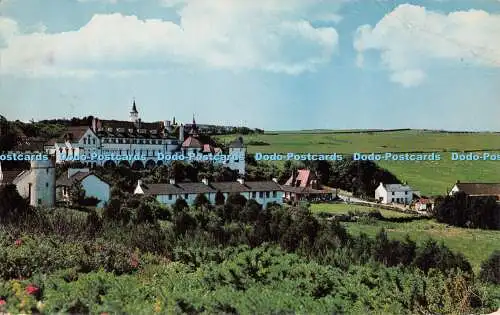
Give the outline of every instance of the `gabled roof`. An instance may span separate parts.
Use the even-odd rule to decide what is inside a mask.
[[[182,147],[185,148],[203,148],[203,145],[197,138],[190,136],[182,143]]]
[[[467,183],[459,182],[461,183],[456,183],[456,185],[459,190],[464,192],[469,195],[500,195],[500,183]]]
[[[1,182],[0,180],[0,186],[3,185],[7,185],[12,184],[17,177],[22,173],[25,171],[23,170],[10,170],[6,171],[2,171],[2,176],[3,178]]]
[[[203,151],[201,152],[206,153],[215,153],[215,148],[209,144],[204,144],[203,147]]]
[[[76,182],[80,182],[87,177],[92,175],[98,178],[102,181],[109,184],[108,182],[103,179],[99,176],[92,172],[78,172],[72,175],[72,176],[68,178],[68,174],[67,171],[61,175],[56,181],[56,186],[73,186]]]
[[[85,126],[69,126],[64,132],[58,139],[57,142],[64,142],[67,140],[71,142],[78,142],[83,136],[90,128],[91,127]]]
[[[306,187],[311,184],[310,183],[311,180],[316,179],[315,175],[309,170],[307,169],[300,169],[298,172],[297,176],[295,178],[292,174],[285,184],[287,186],[297,186],[296,183],[300,182],[299,186],[297,187]]]

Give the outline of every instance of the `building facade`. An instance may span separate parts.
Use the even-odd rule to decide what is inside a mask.
[[[415,194],[419,195],[419,192],[414,191],[411,187],[407,185],[395,184],[386,184],[380,183],[378,187],[376,188],[375,193],[375,199],[380,202],[384,204],[394,203],[407,205],[411,204],[413,199],[413,195]]]
[[[260,204],[265,207],[270,203],[274,203],[283,204],[284,194],[279,184],[274,181],[257,181],[245,182],[242,178],[235,182],[216,182],[210,183],[205,179],[198,183],[185,182],[177,183],[172,179],[168,184],[146,184],[139,180],[135,189],[134,194],[154,196],[161,204],[168,205],[173,205],[177,200],[182,198],[191,206],[199,194],[204,194],[211,204],[215,204],[216,195],[219,190],[223,194],[225,199],[232,193],[237,193],[242,195],[247,199],[254,199]]]
[[[35,206],[54,207],[56,198],[55,195],[55,164],[53,159],[37,161],[30,161],[30,170],[22,170],[2,171],[0,164],[0,181],[1,185],[6,185],[11,184],[15,185],[20,196],[28,200],[30,205]]]
[[[136,169],[149,168],[171,162],[170,156],[174,158],[191,154],[210,155],[225,154],[234,158],[225,160],[221,159],[214,162],[235,170],[243,175],[245,171],[245,155],[246,151],[241,138],[229,145],[228,152],[224,152],[209,142],[204,141],[200,135],[194,117],[188,131],[183,124],[177,125],[174,117],[173,122],[167,120],[150,123],[142,122],[136,104],[134,100],[129,121],[105,120],[94,118],[90,126],[69,127],[63,135],[56,139],[52,139],[45,147],[45,151],[56,156],[56,163],[62,163],[74,160],[78,160],[89,166],[99,165],[103,166],[119,164],[129,166]],[[82,160],[83,156],[87,160]]]
[[[71,198],[70,192],[72,187],[78,183],[81,183],[86,198],[93,197],[99,200],[97,207],[102,209],[109,202],[110,196],[110,184],[92,172],[87,168],[82,169],[70,169],[56,180],[56,197],[57,201],[70,202]]]

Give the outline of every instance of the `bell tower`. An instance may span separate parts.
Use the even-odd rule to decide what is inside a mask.
[[[130,114],[130,121],[136,123],[139,121],[139,112],[137,110],[135,99],[133,101],[132,111],[131,109]]]

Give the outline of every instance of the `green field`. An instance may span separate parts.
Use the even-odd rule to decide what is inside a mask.
[[[411,217],[415,215],[400,212],[371,207],[359,205],[338,203],[330,204],[323,203],[321,204],[311,204],[310,208],[313,213],[317,213],[322,212],[333,214],[346,214],[349,212],[365,212],[367,213],[371,211],[376,210],[380,212],[383,216],[388,218],[403,217]]]
[[[457,180],[466,181],[472,181],[495,182],[500,181],[500,161],[452,161],[450,151],[466,151],[481,150],[500,153],[500,134],[491,132],[463,133],[453,133],[417,130],[377,132],[314,131],[274,132],[273,133],[244,136],[244,140],[248,145],[248,153],[262,152],[267,153],[332,153],[351,154],[355,152],[369,153],[374,152],[441,152],[441,161],[382,161],[378,163],[394,174],[402,181],[406,181],[415,189],[426,195],[436,195],[445,194]],[[225,142],[233,139],[235,135],[221,137]],[[268,145],[251,145],[252,141],[257,141]]]
[[[421,219],[403,223],[387,222],[375,220],[372,224],[365,224],[358,222],[349,222],[344,223],[350,233],[354,234],[365,233],[373,237],[379,232],[381,228],[385,229],[390,237],[398,239],[402,239],[408,234],[412,240],[421,243],[430,237],[438,241],[443,241],[445,245],[454,251],[463,253],[472,265],[476,273],[479,269],[480,263],[486,259],[494,250],[499,248],[500,235],[500,231],[494,231],[475,229],[469,229],[453,227],[447,227],[446,224],[442,224],[430,219]],[[346,214],[350,211],[356,211],[369,212],[375,208],[356,205],[336,204],[311,204],[311,211],[316,212],[323,212],[339,214]],[[379,209],[383,216],[388,218],[401,217],[407,217],[413,215],[387,210]]]

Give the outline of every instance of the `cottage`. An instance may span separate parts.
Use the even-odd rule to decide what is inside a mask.
[[[56,180],[56,197],[58,201],[69,202],[71,197],[70,195],[71,187],[80,182],[85,193],[85,198],[93,197],[99,200],[97,207],[104,207],[110,198],[110,184],[92,172],[87,167],[82,169],[68,169],[68,171]]]
[[[482,196],[486,197],[490,196],[494,197],[498,200],[500,200],[500,183],[483,183],[463,182],[457,181],[450,191],[448,195],[452,195],[458,192],[464,192],[467,196],[472,197],[477,197]]]
[[[177,199],[183,198],[190,205],[192,205],[198,194],[204,194],[212,205],[215,203],[215,195],[219,190],[226,199],[230,193],[238,193],[249,199],[253,199],[264,206],[274,202],[282,204],[283,200],[283,193],[279,184],[274,181],[257,181],[247,182],[241,179],[235,182],[216,182],[210,183],[204,178],[201,183],[185,182],[176,183],[172,178],[168,184],[146,184],[139,180],[134,192],[134,194],[140,194],[153,196],[161,203],[167,205],[171,205],[175,203]]]
[[[285,200],[293,201],[306,200],[329,200],[335,198],[336,192],[332,190],[328,190],[322,189],[320,184],[318,178],[315,173],[310,170],[306,169],[300,169],[294,174],[292,174],[282,187],[284,194]]]
[[[381,182],[375,191],[375,199],[380,202],[384,204],[394,203],[408,205],[412,202],[414,194],[419,195],[419,191],[414,191],[411,187],[407,185],[397,184],[385,184]]]

